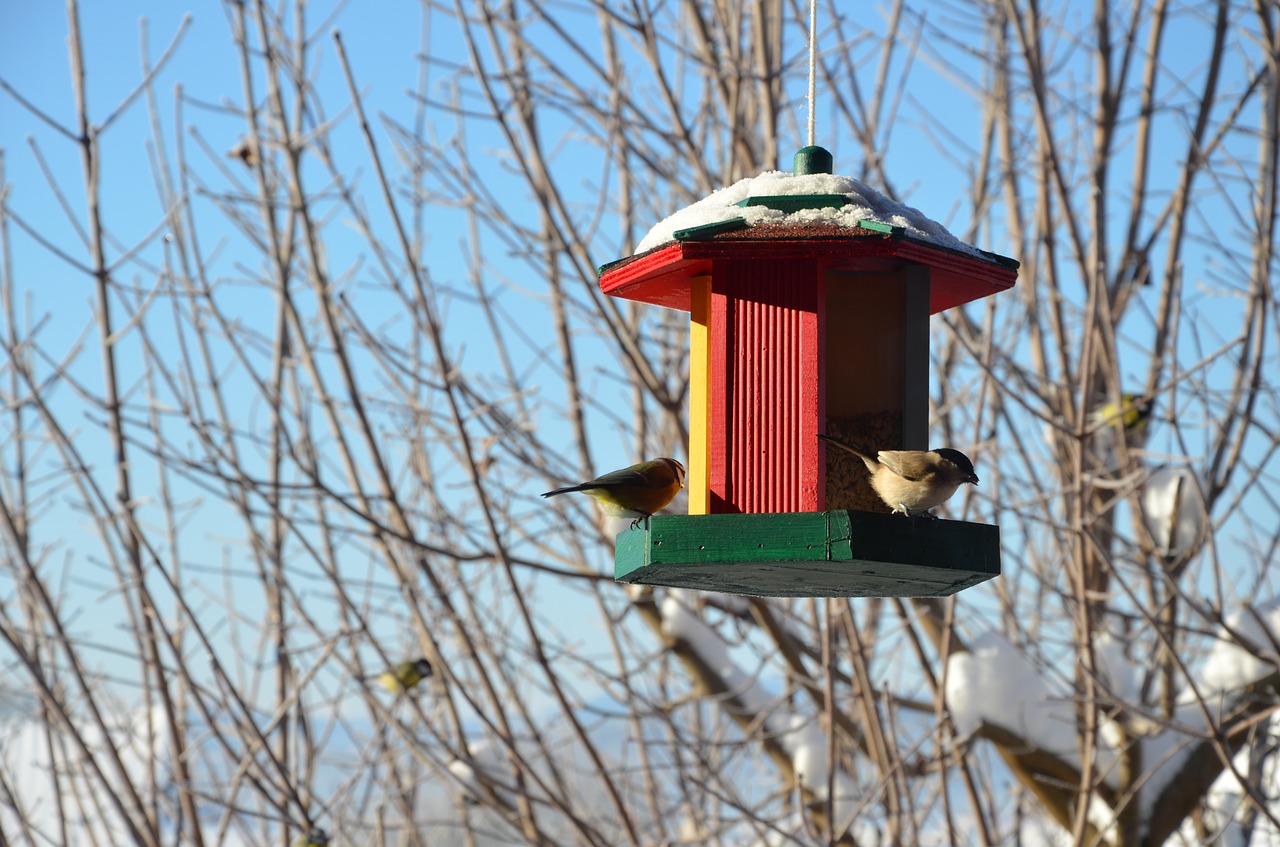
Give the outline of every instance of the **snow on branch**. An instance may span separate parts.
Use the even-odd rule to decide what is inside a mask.
[[[1280,651],[1280,600],[1273,600],[1265,604],[1235,612],[1226,619],[1217,639],[1204,664],[1197,687],[1201,695],[1206,699],[1223,697],[1262,680],[1276,673],[1278,666],[1277,657]]]
[[[1115,837],[1119,806],[1137,801],[1150,843],[1158,843],[1179,827],[1196,802],[1221,775],[1248,733],[1236,730],[1255,724],[1260,713],[1271,708],[1274,696],[1258,697],[1260,687],[1273,688],[1280,676],[1280,599],[1234,613],[1225,620],[1207,657],[1180,695],[1172,718],[1162,722],[1150,715],[1124,714],[1142,699],[1137,688],[1138,668],[1125,656],[1121,640],[1105,633],[1093,645],[1101,697],[1114,701],[1113,718],[1100,724],[1093,767],[1098,776],[1088,820],[1107,841]],[[951,719],[959,733],[983,737],[993,742],[1033,791],[1055,783],[1068,792],[1080,782],[1080,736],[1074,700],[1079,694],[1052,684],[1045,673],[1000,634],[989,631],[949,658],[945,696]],[[1121,755],[1141,764],[1141,771],[1120,785]]]

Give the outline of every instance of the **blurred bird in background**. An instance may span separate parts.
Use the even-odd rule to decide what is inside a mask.
[[[379,675],[378,680],[385,689],[394,694],[411,689],[424,679],[432,675],[433,668],[426,658],[419,658],[415,660],[402,662]]]
[[[258,150],[256,142],[251,136],[245,136],[237,144],[227,151],[226,155],[230,158],[239,159],[247,168],[253,168],[257,165],[258,159]]]
[[[1123,393],[1119,403],[1107,401],[1096,406],[1089,413],[1088,421],[1091,428],[1098,428],[1111,424],[1122,427],[1128,435],[1137,433],[1145,428],[1154,408],[1154,398],[1136,393]]]
[[[1099,468],[1105,471],[1119,470],[1123,463],[1122,456],[1143,444],[1147,434],[1146,430],[1154,408],[1154,398],[1141,394],[1125,392],[1117,402],[1102,400],[1090,410],[1087,419],[1090,434],[1089,441],[1090,449],[1097,460]],[[1125,454],[1121,453],[1121,444],[1125,449]]]
[[[633,519],[632,526],[660,510],[673,500],[685,483],[686,469],[679,461],[665,457],[644,462],[604,474],[592,480],[575,485],[558,488],[540,495],[546,497],[572,492],[582,492],[594,498],[604,513],[612,517]]]
[[[328,835],[323,829],[316,828],[311,830],[294,842],[294,847],[327,847],[330,843]]]
[[[926,514],[949,499],[962,483],[978,484],[979,480],[970,459],[959,451],[949,448],[939,448],[927,451],[880,451],[873,457],[836,439],[819,434],[818,439],[854,454],[862,459],[871,475],[871,485],[884,502],[896,513],[911,515]]]

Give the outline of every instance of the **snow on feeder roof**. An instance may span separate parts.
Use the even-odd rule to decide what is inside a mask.
[[[891,199],[855,178],[827,173],[795,174],[783,171],[768,171],[757,176],[745,178],[676,212],[657,224],[641,240],[635,252],[642,253],[678,239],[679,232],[739,219],[746,228],[764,224],[786,224],[854,230],[873,229],[868,223],[896,229],[899,233],[935,246],[981,258],[990,255],[959,240],[942,225],[916,209]],[[785,210],[758,200],[765,199],[823,196],[838,201],[841,205]]]

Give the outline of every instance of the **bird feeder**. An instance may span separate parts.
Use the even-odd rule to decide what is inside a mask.
[[[949,594],[999,574],[999,528],[985,524],[892,515],[871,490],[861,461],[843,451],[827,450],[816,436],[821,432],[873,453],[882,449],[928,449],[929,315],[1008,289],[1016,280],[1017,262],[964,245],[931,220],[850,178],[831,176],[831,154],[817,146],[798,152],[795,175],[774,173],[738,183],[669,218],[643,241],[639,253],[601,268],[600,285],[605,294],[691,313],[688,516],[658,516],[619,536],[615,559],[618,580],[768,596],[935,596]]]

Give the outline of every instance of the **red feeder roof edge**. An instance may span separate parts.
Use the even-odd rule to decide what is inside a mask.
[[[932,314],[1011,288],[1017,280],[1017,261],[985,252],[981,258],[903,234],[887,234],[869,229],[851,230],[841,227],[765,225],[720,234],[711,239],[669,242],[644,253],[600,267],[599,285],[606,294],[684,311],[690,311],[690,279],[712,272],[717,260],[815,259],[823,270],[842,267],[852,270],[887,259],[932,267],[930,306]]]

